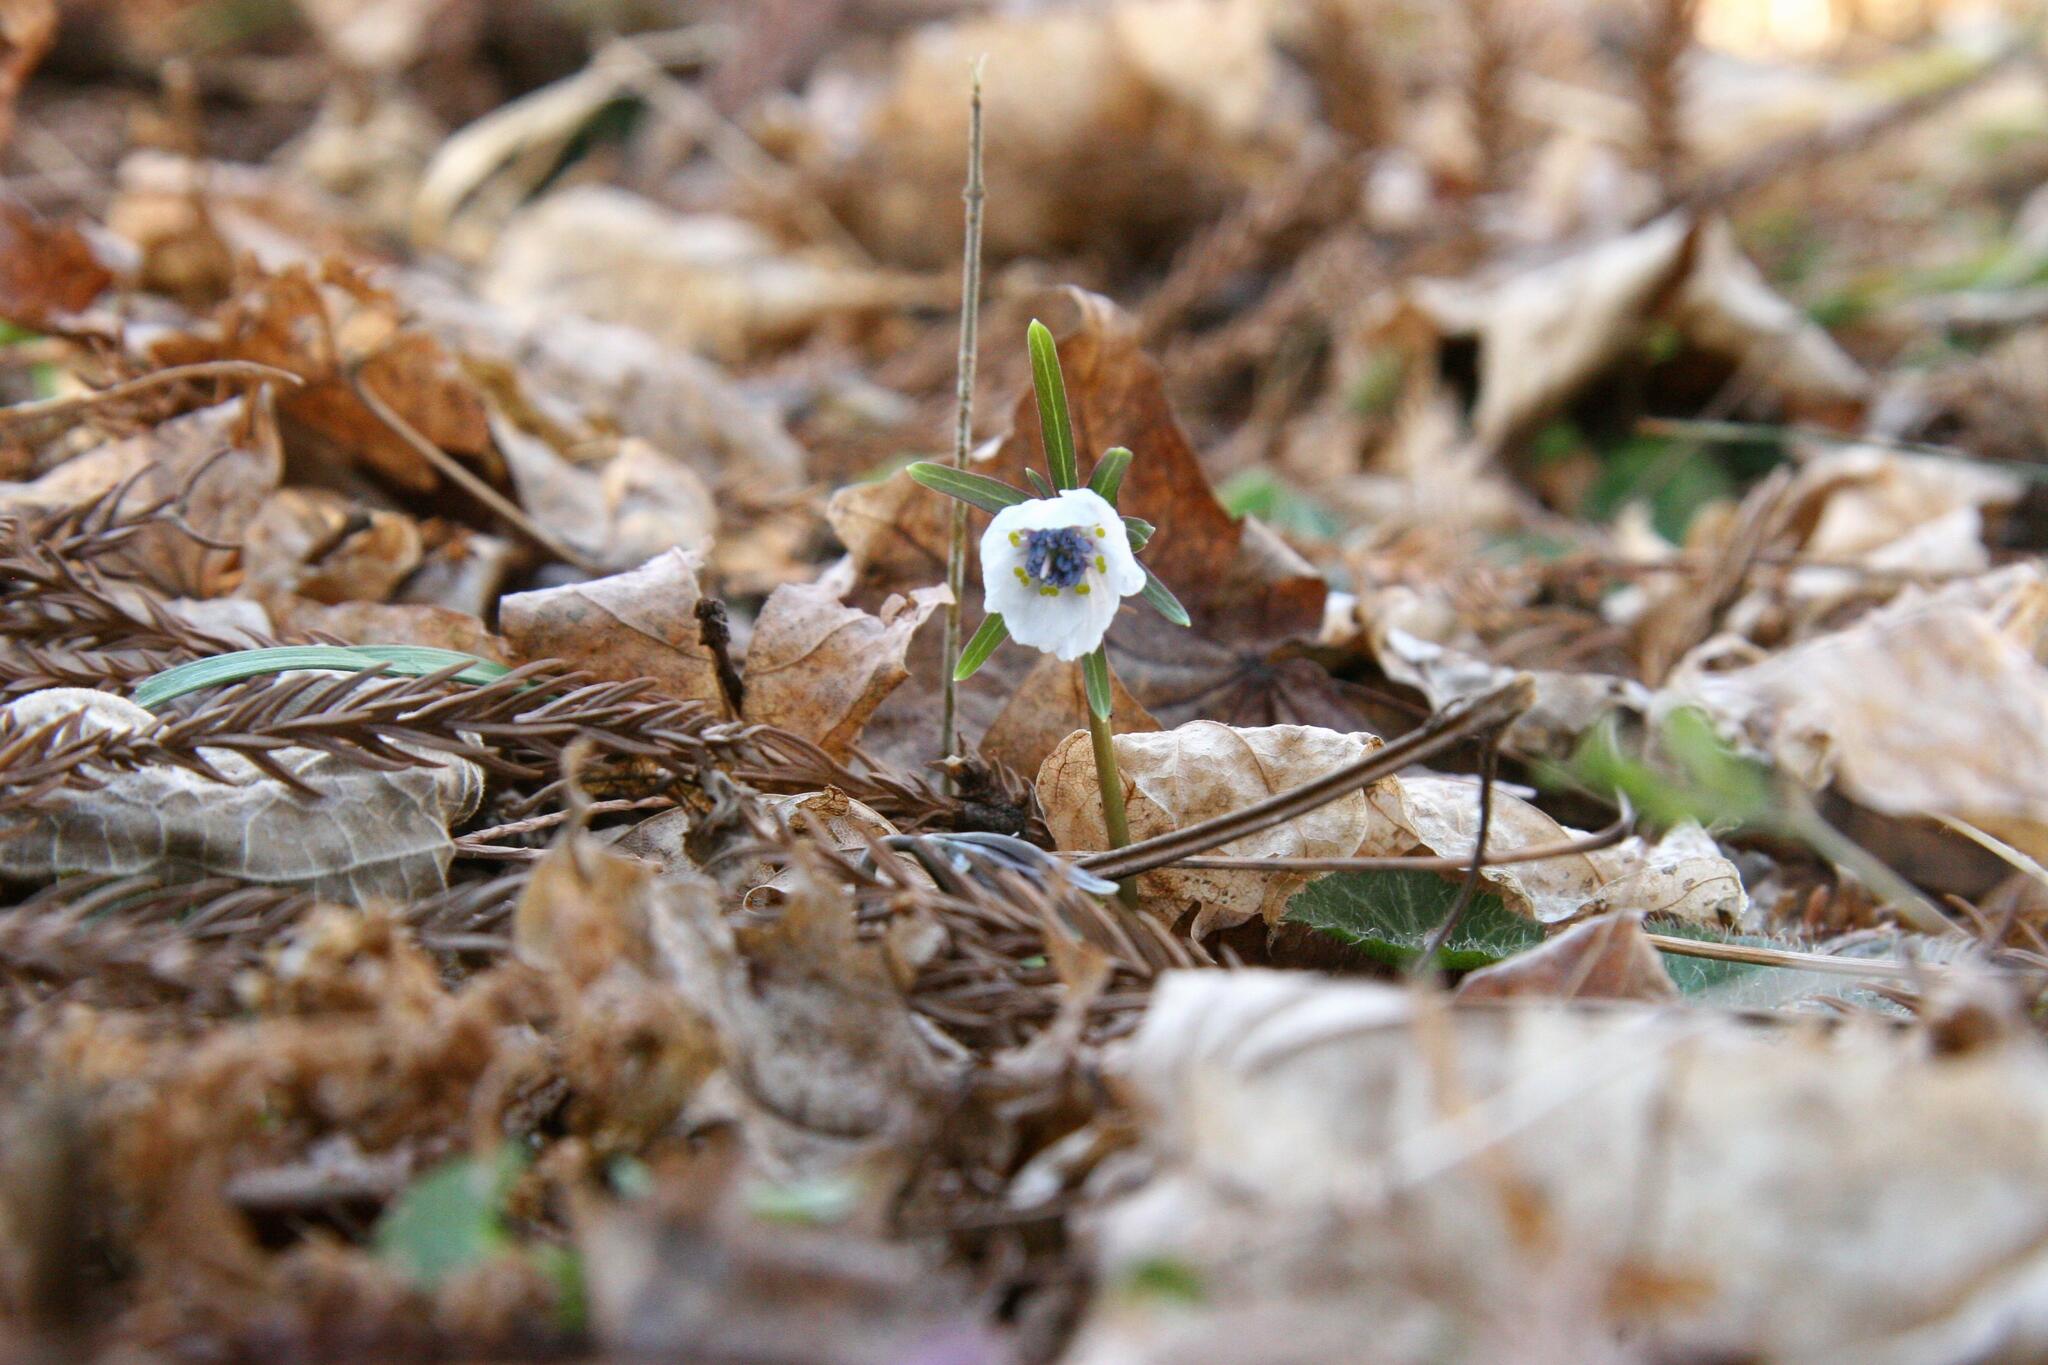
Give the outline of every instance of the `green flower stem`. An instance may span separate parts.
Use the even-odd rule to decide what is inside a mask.
[[[1104,819],[1110,850],[1122,848],[1130,843],[1126,805],[1115,748],[1110,708],[1109,667],[1106,650],[1099,646],[1084,662],[1090,694],[1087,716],[1103,806]],[[1119,898],[1127,907],[1136,908],[1135,877],[1121,880]]]

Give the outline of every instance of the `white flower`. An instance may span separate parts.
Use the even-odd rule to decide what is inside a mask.
[[[987,611],[1002,614],[1011,638],[1069,662],[1098,648],[1123,599],[1144,588],[1147,576],[1133,554],[1121,516],[1109,502],[1090,489],[1068,489],[1051,498],[1027,501],[1001,510],[981,539],[981,556]]]

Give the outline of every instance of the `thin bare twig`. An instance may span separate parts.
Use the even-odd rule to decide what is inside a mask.
[[[984,197],[983,172],[982,58],[973,65],[971,80],[968,169],[963,196],[965,207],[961,305],[956,380],[956,413],[953,466],[965,470],[972,439],[973,394],[977,359],[978,314],[981,289],[982,214]],[[947,577],[951,597],[945,609],[941,667],[942,699],[941,758],[952,759],[957,749],[957,683],[954,675],[960,656],[962,599],[965,591],[967,505],[956,499],[951,506]],[[948,795],[954,788],[950,770],[943,778]]]
[[[1520,675],[1505,685],[1433,718],[1423,726],[1352,763],[1332,771],[1315,780],[1235,811],[1117,849],[1078,858],[1077,864],[1101,876],[1117,880],[1178,862],[1186,857],[1290,820],[1494,727],[1505,724],[1533,704],[1534,683]]]
[[[305,381],[292,372],[256,362],[236,360],[223,360],[168,367],[86,393],[30,401],[0,408],[0,435],[45,421],[70,417],[92,408],[125,400],[150,390],[183,382],[211,379],[239,379],[254,382],[280,382],[298,386]]]
[[[1237,870],[1279,874],[1390,871],[1454,872],[1467,870],[1471,863],[1470,857],[1410,856],[1309,858],[1273,857],[1190,857],[1173,864],[1181,870]],[[1488,855],[1482,865],[1489,868],[1585,854],[1617,845],[1629,837],[1635,824],[1630,812],[1604,828],[1581,838]]]
[[[1434,969],[1440,953],[1460,923],[1476,896],[1482,873],[1487,864],[1487,844],[1490,831],[1499,754],[1498,736],[1497,732],[1486,746],[1481,767],[1478,817],[1473,852],[1456,900],[1415,961],[1410,971],[1418,976]]]

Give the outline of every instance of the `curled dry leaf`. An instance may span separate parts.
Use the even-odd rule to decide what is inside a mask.
[[[1841,630],[1817,635],[1772,655],[1755,659],[1747,643],[1711,640],[1685,659],[1655,701],[1658,716],[1680,707],[1699,707],[1724,731],[1813,789],[1833,785],[1858,803],[1891,816],[1952,816],[1992,832],[2037,858],[2048,858],[2048,675],[2039,659],[2048,647],[2048,576],[2029,562],[1930,591],[1911,590]]]
[[[1114,1064],[1138,1109],[1141,1148],[1157,1172],[1091,1220],[1098,1280],[1133,1291],[1098,1296],[1067,1359],[1086,1364],[1231,1360],[1243,1330],[1261,1323],[1281,1341],[1328,1344],[1370,1322],[1377,1360],[1457,1360],[1519,1359],[1538,1330],[1573,1358],[1621,1333],[1677,1354],[1789,1360],[1960,1361],[2038,1356],[2048,1345],[2038,1303],[2048,1227],[2048,1154],[2034,1136],[2048,1120],[2048,1054],[2033,1040],[1941,1059],[1908,1034],[1864,1029],[1768,1034],[1710,1012],[1522,1007],[1451,1011],[1396,987],[1326,981],[1302,972],[1167,973],[1138,1033]],[[1144,1269],[1164,1264],[1200,1294],[1142,1295]],[[1970,1160],[1956,1161],[1956,1133],[1970,1133]]]
[[[704,702],[721,712],[729,711],[715,655],[703,640],[702,627],[695,610],[701,595],[697,576],[702,560],[682,550],[670,550],[636,569],[589,582],[507,596],[500,601],[501,625],[513,654],[524,659],[561,658],[603,679],[653,678],[670,697]]]
[[[1669,320],[1692,345],[1738,365],[1751,366],[1788,403],[1833,410],[1861,402],[1869,385],[1860,367],[1798,309],[1772,292],[1719,219],[1702,225],[1676,212],[1634,231],[1540,266],[1486,281],[1440,280],[1419,282],[1398,302],[1385,326],[1388,339],[1423,334],[1435,346],[1460,337],[1478,343],[1478,394],[1470,418],[1471,435],[1490,450],[1556,411],[1641,340],[1651,323]]]
[[[951,597],[943,586],[914,590],[907,599],[892,596],[875,616],[845,605],[827,583],[779,587],[764,605],[747,652],[745,713],[748,719],[772,723],[810,738],[829,753],[844,758],[875,708],[908,676],[904,660],[915,630]]]
[[[1304,784],[1379,747],[1378,739],[1303,726],[1240,729],[1199,720],[1160,734],[1120,734],[1114,738],[1132,838],[1139,840],[1233,811]],[[1292,820],[1221,846],[1218,852],[1231,856],[1334,857],[1402,852],[1414,838],[1394,817],[1400,796],[1389,778]],[[1144,874],[1138,881],[1139,894],[1153,910],[1171,921],[1192,910],[1196,937],[1258,917],[1277,922],[1291,897],[1309,880],[1305,874],[1276,875],[1246,871],[1166,870]],[[1108,847],[1092,745],[1087,732],[1075,732],[1053,750],[1038,773],[1037,788],[1049,829],[1062,850],[1098,850]]]
[[[426,494],[440,486],[441,474],[363,402],[351,384],[351,374],[428,441],[448,453],[478,463],[489,476],[499,473],[483,403],[449,351],[430,335],[401,325],[398,301],[340,264],[332,261],[317,274],[307,266],[291,266],[264,277],[220,308],[209,327],[161,338],[151,352],[165,365],[216,359],[242,359],[275,366],[300,376],[305,382],[280,397],[280,410],[403,491]]]
[[[1133,838],[1138,840],[1243,808],[1271,795],[1302,786],[1378,747],[1377,738],[1298,726],[1234,728],[1213,722],[1192,722],[1169,732],[1115,737]],[[1490,866],[1481,874],[1514,912],[1546,924],[1612,911],[1653,913],[1714,923],[1737,923],[1749,905],[1738,872],[1697,826],[1680,826],[1653,846],[1634,838],[1614,848]],[[1389,778],[1268,831],[1224,845],[1217,852],[1231,856],[1366,857],[1425,853],[1462,860],[1472,858],[1479,820],[1480,788],[1476,779],[1410,774]],[[1309,877],[1244,871],[1167,869],[1142,875],[1138,889],[1156,911],[1173,919],[1195,909],[1197,935],[1260,915],[1274,923]],[[1061,849],[1098,850],[1107,846],[1091,742],[1085,732],[1073,732],[1054,750],[1038,774],[1037,791],[1050,830]],[[1569,843],[1583,834],[1561,824],[1527,800],[1496,787],[1486,846],[1494,854]]]
[[[172,880],[226,874],[253,883],[296,886],[344,903],[414,899],[443,889],[454,848],[448,829],[473,813],[483,794],[483,776],[474,763],[451,757],[394,771],[370,769],[313,749],[283,748],[267,755],[315,793],[296,792],[235,753],[200,751],[228,781],[218,782],[182,768],[159,766],[110,773],[93,789],[54,789],[17,817],[12,837],[0,842],[0,874],[10,880],[38,882],[76,873],[146,874]],[[108,692],[53,688],[20,698],[0,710],[8,723],[25,731],[67,721],[86,733],[143,731],[158,722],[150,712]]]
[[[1539,946],[1502,962],[1475,970],[1460,981],[1456,994],[1459,999],[1501,999],[1524,996],[1569,999],[1673,1001],[1681,995],[1664,966],[1661,955],[1644,933],[1641,913],[1619,913],[1600,916],[1571,926]]]

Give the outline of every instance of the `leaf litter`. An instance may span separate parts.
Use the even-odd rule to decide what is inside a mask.
[[[0,1067],[0,1354],[45,1359],[978,1361],[1672,1359],[1963,1361],[2040,1355],[2048,815],[2040,496],[2044,96],[2033,29],[1938,3],[1870,8],[1799,49],[1749,1],[1119,0],[1103,5],[486,6],[431,0],[256,7],[0,4]],[[1132,452],[1114,508],[1193,624],[1121,612],[1096,668],[1008,648],[946,690],[950,504],[903,470],[965,432],[965,469],[1025,490],[1047,436],[1023,337],[1053,321],[1081,481],[1112,447]],[[987,270],[964,417],[954,372],[970,89],[984,94]],[[1131,846],[1114,849],[1098,764],[1111,754]],[[971,561],[957,607],[969,635],[985,610]]]

